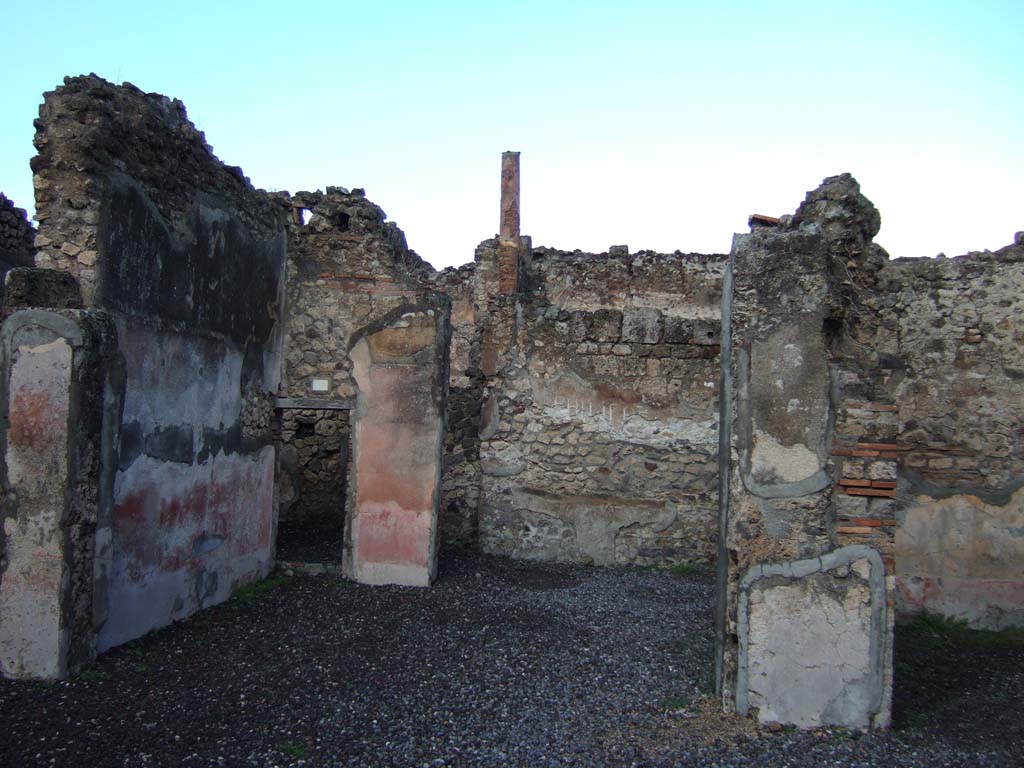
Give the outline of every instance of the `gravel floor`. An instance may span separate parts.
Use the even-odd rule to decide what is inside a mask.
[[[1024,762],[1023,652],[1019,647],[981,659],[897,651],[909,679],[898,680],[897,702],[913,725],[888,734],[856,737],[839,730],[805,733],[757,731],[749,722],[721,715],[702,695],[711,678],[713,588],[710,576],[530,564],[454,551],[443,558],[440,581],[431,589],[367,588],[326,576],[279,577],[225,604],[107,654],[74,681],[51,684],[0,681],[0,764],[14,766],[283,765],[350,766],[728,766],[1021,766]]]

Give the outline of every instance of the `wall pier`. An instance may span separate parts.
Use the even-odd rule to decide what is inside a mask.
[[[355,334],[349,352],[358,389],[352,424],[352,465],[350,514],[346,516],[343,572],[350,578],[364,583],[427,586],[436,578],[437,532],[443,457],[447,393],[450,303],[439,295],[433,301],[400,307],[369,327]]]
[[[2,570],[0,574],[0,669],[4,676],[56,680],[95,657],[96,631],[106,618],[105,595],[109,573],[114,455],[125,373],[116,349],[117,337],[108,317],[98,312],[22,310],[4,322],[0,339],[3,383],[0,396],[2,463],[0,467],[3,497]]]
[[[771,722],[808,727],[831,725],[863,729],[888,725],[891,696],[891,586],[880,552],[865,544],[843,547],[835,522],[835,466],[831,452],[837,412],[841,406],[844,359],[834,343],[843,326],[847,305],[832,272],[841,258],[845,267],[851,254],[843,251],[844,235],[821,225],[841,217],[802,209],[798,217],[787,217],[779,227],[759,227],[734,239],[723,295],[723,333],[720,468],[720,500],[717,688],[727,708]],[[850,177],[835,177],[807,198],[819,196],[844,213],[848,229],[877,227],[877,214]]]

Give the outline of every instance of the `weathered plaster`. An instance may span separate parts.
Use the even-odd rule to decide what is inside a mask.
[[[105,315],[97,312],[21,310],[3,324],[0,357],[3,384],[0,408],[4,416],[0,440],[2,447],[3,532],[0,536],[0,667],[7,676],[55,679],[90,661],[96,653],[94,626],[99,617],[95,602],[105,587],[105,574],[96,564],[103,559],[94,534],[109,525],[112,475],[124,370],[115,352],[114,329]]]
[[[272,564],[273,447],[265,446],[253,455],[219,452],[201,462],[186,464],[139,456],[128,469],[119,473],[116,481],[112,552],[107,598],[110,612],[99,633],[99,650],[110,648],[226,599],[238,585],[267,576]]]
[[[736,711],[745,715],[755,709],[759,720],[808,727],[838,725],[851,728],[886,727],[889,717],[884,669],[890,662],[884,566],[877,552],[861,545],[839,549],[814,559],[753,567],[739,584],[738,630],[740,651],[737,672]]]
[[[62,525],[66,511],[64,497],[67,481],[68,425],[72,368],[72,349],[62,337],[45,344],[17,348],[11,367],[8,400],[10,425],[7,432],[7,479],[17,495],[17,516],[4,518],[5,564],[0,585],[0,670],[5,676],[55,679],[66,675],[69,638],[65,605],[69,579],[66,562],[67,534]]]
[[[1024,625],[1024,488],[1020,488],[1003,504],[988,503],[975,495],[959,494],[937,499],[922,495],[915,496],[907,505],[896,533],[897,608],[902,614],[928,610],[968,621],[971,626],[992,629]]]
[[[346,518],[343,568],[347,576],[363,583],[428,586],[436,576],[437,529],[445,426],[449,304],[439,299],[430,305],[402,307],[354,336],[349,354],[358,391],[353,417],[352,505]]]

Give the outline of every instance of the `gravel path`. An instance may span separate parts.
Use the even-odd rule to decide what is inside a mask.
[[[701,696],[711,683],[713,586],[709,576],[531,564],[455,551],[442,558],[441,578],[432,589],[364,587],[327,576],[278,577],[228,603],[109,653],[74,681],[51,684],[0,681],[0,764],[91,766],[444,766],[826,766],[1018,766],[1024,764],[1022,722],[1024,651],[1013,648],[998,658],[979,659],[939,695],[920,688],[949,682],[948,659],[903,654],[900,660],[923,674],[907,683],[915,726],[879,736],[854,737],[842,731],[761,733],[746,721],[723,716]],[[951,716],[964,727],[944,727]]]

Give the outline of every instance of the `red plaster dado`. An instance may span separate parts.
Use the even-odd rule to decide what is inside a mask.
[[[1005,626],[1018,623],[1024,614],[1024,580],[969,579],[897,576],[896,587],[903,613],[913,613],[925,610],[965,619],[974,626],[998,629],[1004,626],[1001,617],[1016,614],[1018,620],[1006,622]]]
[[[394,457],[407,454],[409,447],[419,441],[435,442],[428,428],[377,420],[374,413],[358,425],[358,444],[357,475],[359,479],[358,508],[353,533],[359,547],[359,556],[362,561],[427,566],[430,547],[431,518],[436,484],[436,464],[399,464]]]
[[[148,472],[139,471],[123,484],[114,509],[115,538],[122,555],[135,566],[129,570],[140,578],[150,569],[168,572],[186,569],[193,563],[222,557],[226,554],[241,556],[269,548],[271,539],[273,471],[273,462],[255,463],[222,456],[210,465],[180,466],[151,462]],[[212,550],[196,553],[193,548],[205,537],[220,537],[224,542]]]
[[[409,447],[425,439],[429,443],[435,442],[434,435],[426,434],[408,425],[375,422],[371,416],[359,424],[357,437],[359,448],[357,463],[360,508],[365,503],[392,502],[402,509],[416,510],[429,509],[432,505],[435,483],[436,463],[418,464],[411,461],[404,464],[395,461],[396,457],[410,458],[408,454]]]
[[[369,503],[360,505],[360,512],[354,523],[354,534],[359,544],[359,553],[362,561],[368,563],[384,563],[427,567],[430,536],[430,509],[418,511],[403,509],[388,503]]]
[[[52,454],[52,446],[63,446],[63,439],[67,428],[65,411],[66,397],[57,397],[47,388],[34,389],[26,386],[12,390],[10,397],[10,426],[8,437],[10,445],[44,454]],[[60,459],[54,456],[49,458]]]

